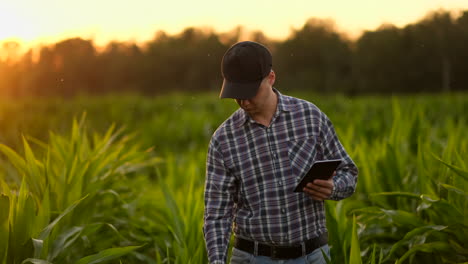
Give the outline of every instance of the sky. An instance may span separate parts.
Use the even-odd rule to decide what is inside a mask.
[[[341,32],[347,32],[349,36],[356,37],[364,30],[374,30],[384,23],[389,23],[400,26],[415,22],[424,17],[427,13],[441,8],[445,10],[468,10],[468,0],[325,0],[238,0],[234,1],[216,0],[0,0],[0,41],[13,40],[27,44],[50,43],[77,36],[87,39],[93,39],[97,45],[104,45],[111,40],[142,42],[152,39],[157,31],[161,30],[171,34],[176,34],[188,27],[209,28],[218,33],[227,32],[240,25],[247,30],[261,30],[267,37],[279,40],[287,38],[294,29],[300,29],[310,17],[335,20],[337,29]]]

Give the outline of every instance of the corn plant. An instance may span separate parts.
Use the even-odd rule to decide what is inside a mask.
[[[174,95],[155,98],[132,96],[86,97],[69,100],[65,104],[57,100],[9,102],[0,104],[0,141],[7,142],[11,149],[2,147],[2,152],[9,157],[9,162],[0,159],[0,175],[3,179],[2,187],[0,225],[1,231],[10,229],[11,215],[2,214],[18,206],[20,190],[27,190],[20,202],[27,207],[33,207],[36,219],[47,219],[45,204],[49,204],[49,221],[40,228],[34,227],[35,236],[25,244],[30,250],[26,258],[57,263],[73,263],[85,256],[92,256],[116,246],[146,245],[118,258],[127,263],[207,263],[201,229],[205,150],[212,132],[237,107],[233,101],[219,101],[216,94]],[[329,115],[343,144],[360,169],[356,194],[340,202],[327,201],[326,209],[331,249],[331,263],[449,263],[466,262],[467,206],[466,157],[468,148],[466,107],[468,103],[466,94],[450,94],[391,97],[367,96],[350,98],[342,96],[319,96],[306,93],[297,96],[314,102]],[[78,123],[70,129],[64,125],[74,114],[84,110],[89,112],[89,124],[103,136],[82,137],[83,133]],[[165,158],[156,171],[147,167],[151,160],[152,152],[140,154],[138,145],[155,146]],[[41,247],[39,234],[77,201],[77,205],[59,220],[42,243],[42,257],[34,257],[34,249]],[[106,129],[114,122],[127,127],[127,131],[139,132],[135,139]],[[22,140],[20,129],[40,140]],[[9,247],[10,235],[0,242],[0,248]],[[67,131],[80,141],[63,136]],[[46,136],[49,128],[58,132]],[[19,155],[24,141],[28,144]],[[22,156],[23,161],[14,158]]]
[[[150,153],[139,150],[139,146],[131,142],[129,136],[122,136],[120,131],[114,133],[113,126],[104,135],[94,134],[90,141],[83,117],[80,123],[74,121],[71,135],[67,137],[51,134],[49,144],[32,139],[39,147],[38,153],[43,153],[41,158],[33,151],[28,141],[24,138],[24,157],[5,145],[0,145],[0,151],[5,154],[18,173],[10,177],[21,183],[19,191],[14,181],[8,184],[2,180],[0,209],[2,213],[1,221],[0,256],[1,263],[13,264],[18,263],[97,263],[124,255],[138,248],[137,246],[117,247],[129,243],[118,230],[118,223],[113,217],[125,208],[125,186],[122,181],[144,168],[155,164],[159,159],[150,157]]]
[[[463,136],[466,130],[466,123],[448,117],[440,124],[430,124],[420,105],[412,106],[412,110],[404,115],[398,101],[393,100],[393,120],[390,132],[387,137],[373,143],[374,148],[359,152],[360,163],[364,164],[360,184],[365,185],[359,190],[369,195],[361,201],[368,205],[351,211],[357,215],[360,226],[360,241],[364,246],[364,252],[369,252],[375,243],[383,249],[385,257],[382,262],[411,263],[460,263],[468,260],[468,252],[465,248],[468,243],[468,203],[466,190],[468,186],[467,165],[462,156],[466,156],[468,142]],[[437,144],[441,135],[445,136],[442,144]],[[439,153],[440,157],[434,153]]]

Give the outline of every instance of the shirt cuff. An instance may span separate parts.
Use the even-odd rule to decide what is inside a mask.
[[[335,178],[333,180],[334,186],[332,190],[331,194],[329,198],[331,200],[340,200],[339,190],[340,188],[339,184]]]

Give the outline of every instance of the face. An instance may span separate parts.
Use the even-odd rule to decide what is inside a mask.
[[[275,75],[272,70],[269,75],[263,79],[262,83],[261,83],[257,93],[254,97],[246,100],[236,99],[237,104],[249,114],[253,115],[261,113],[265,108],[268,101],[269,101],[270,97],[274,95],[272,91],[272,86],[275,80]]]

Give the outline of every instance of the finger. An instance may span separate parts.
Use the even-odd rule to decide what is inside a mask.
[[[317,192],[313,190],[307,189],[309,188],[304,188],[304,192],[308,195],[313,199],[318,201],[322,201],[328,198],[325,194]]]
[[[333,186],[323,186],[310,183],[309,182],[306,186],[306,188],[307,188],[314,191],[318,193],[321,193],[328,196],[331,195]]]
[[[325,199],[313,196],[311,196],[309,197],[315,201],[325,201]]]
[[[330,196],[329,195],[327,192],[323,192],[317,191],[313,189],[305,187],[303,190],[304,192],[310,196],[315,199],[326,199]]]
[[[313,199],[316,200],[324,200],[328,197],[326,197],[322,194],[317,194],[315,191],[315,193],[312,191],[313,192],[309,191],[310,192],[305,191],[306,195],[307,195]]]
[[[313,181],[313,184],[316,185],[327,188],[331,188],[333,185],[333,181],[332,179],[328,180],[323,180],[317,179]]]

